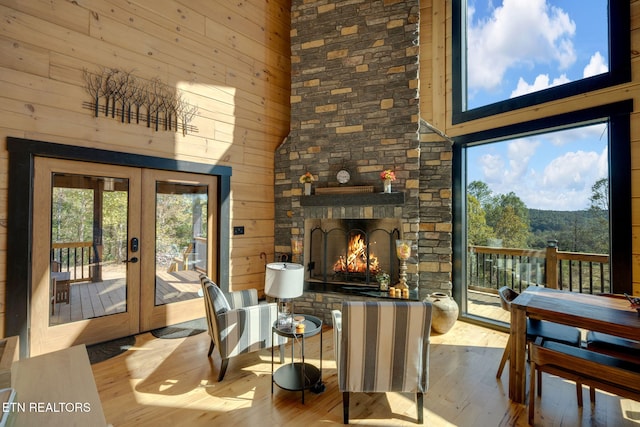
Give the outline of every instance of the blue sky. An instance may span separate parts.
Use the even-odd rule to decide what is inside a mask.
[[[597,180],[608,176],[607,130],[604,123],[580,128],[479,146],[467,149],[468,182],[479,180],[485,182],[495,194],[505,194],[512,191],[530,208],[549,210],[578,210],[587,209],[590,205],[591,188]]]
[[[468,99],[468,107],[473,108],[608,71],[607,0],[468,0]],[[598,179],[607,176],[607,138],[604,124],[552,134],[487,145],[468,150],[468,181],[479,180],[486,182],[495,193],[515,192],[531,209],[576,210],[588,208],[592,185]]]

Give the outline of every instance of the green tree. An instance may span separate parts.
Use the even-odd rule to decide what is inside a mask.
[[[588,239],[588,246],[591,252],[609,254],[609,185],[608,178],[601,178],[592,187],[592,194],[590,198],[591,205],[589,209],[590,214],[588,218],[586,235]]]
[[[591,205],[590,208],[592,210],[609,212],[609,189],[608,178],[600,178],[592,187],[592,194],[590,198]]]
[[[484,209],[489,205],[493,197],[493,193],[487,184],[481,181],[477,181],[477,180],[470,183],[467,188],[467,194],[472,196],[478,201],[480,206]]]
[[[522,200],[513,192],[502,195],[498,195],[492,198],[486,209],[487,224],[495,230],[495,237],[502,240],[502,245],[506,247],[527,248],[530,234],[529,227],[530,222],[528,209]]]
[[[52,199],[53,203],[52,208],[52,240],[55,242],[84,242],[93,240],[93,191],[84,189],[54,187]]]
[[[496,237],[502,240],[503,247],[518,248],[528,248],[527,244],[529,236],[529,227],[528,220],[521,215],[514,206],[508,205],[500,211],[496,221],[495,232]]]
[[[103,222],[102,226],[103,240],[103,245],[102,261],[119,261],[127,258],[127,222],[127,205],[128,199],[126,191],[116,191],[112,192],[103,192]]]
[[[203,226],[203,230],[206,230],[206,197],[201,197],[201,195],[185,193],[168,194],[158,193],[156,200],[156,233],[157,251],[160,253],[179,253],[187,247],[192,241],[197,231],[194,231],[194,213],[197,204],[202,212]]]
[[[494,237],[493,229],[486,224],[486,219],[484,210],[476,197],[468,193],[467,196],[467,237],[469,245],[473,245],[484,246],[488,245],[489,239]]]

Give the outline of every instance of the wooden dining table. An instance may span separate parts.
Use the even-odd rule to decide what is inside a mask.
[[[518,403],[524,403],[525,399],[526,377],[526,371],[527,317],[534,319],[545,320],[568,325],[587,330],[601,332],[629,339],[640,340],[640,313],[632,307],[627,299],[620,295],[602,296],[563,291],[544,287],[530,286],[515,299],[511,302],[511,325],[510,330],[511,348],[509,368],[509,396],[512,401]]]

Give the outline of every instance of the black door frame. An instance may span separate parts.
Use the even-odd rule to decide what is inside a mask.
[[[7,149],[9,153],[8,192],[7,244],[12,250],[7,250],[5,336],[19,336],[20,344],[20,357],[28,357],[30,353],[29,343],[30,325],[30,298],[32,287],[31,267],[32,261],[32,229],[35,201],[33,197],[34,157],[45,157],[105,164],[211,175],[218,177],[218,217],[219,247],[217,264],[219,267],[217,277],[213,278],[225,292],[229,290],[230,192],[231,167],[192,162],[165,158],[53,143],[12,137],[7,137]]]

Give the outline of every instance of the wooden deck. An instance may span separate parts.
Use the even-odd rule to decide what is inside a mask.
[[[156,273],[156,293],[155,304],[159,305],[188,300],[200,297],[198,293],[201,289],[201,285],[198,272],[191,270],[185,270],[187,271],[159,272]]]
[[[70,303],[55,303],[54,314],[50,316],[50,325],[55,325],[120,313],[126,311],[126,285],[124,277],[114,277],[100,282],[90,283],[75,283],[70,286]],[[159,305],[172,303],[200,297],[198,292],[201,288],[198,272],[193,271],[180,271],[171,273],[165,272],[156,274],[156,291],[155,304]]]
[[[502,309],[499,295],[497,294],[471,290],[468,290],[467,294],[468,296],[468,313],[472,315],[510,324],[510,313]]]
[[[205,333],[182,339],[158,339],[147,333],[137,336],[135,346],[119,356],[92,366],[107,422],[119,427],[132,427],[185,425],[192,426],[233,425],[238,426],[261,425],[288,427],[342,425],[342,396],[338,388],[331,327],[323,332],[322,377],[327,389],[321,394],[306,393],[304,405],[300,400],[300,394],[276,388],[271,395],[271,352],[266,350],[232,358],[223,382],[217,382],[220,359],[216,352],[207,359],[210,337]],[[430,387],[424,398],[424,425],[432,427],[527,426],[527,407],[508,400],[508,369],[500,380],[494,377],[507,340],[507,334],[463,322],[457,322],[451,331],[443,335],[432,335],[430,354]],[[583,391],[585,400],[583,409],[576,405],[575,384],[543,373],[543,397],[536,402],[536,425],[548,427],[573,426],[589,427],[604,426],[628,427],[640,425],[640,403],[601,392],[597,393],[596,405],[590,405],[587,389]],[[415,396],[401,393],[358,393],[351,396],[351,425],[373,426],[416,426]],[[320,335],[305,340],[306,362],[318,364]],[[288,346],[285,354],[289,358],[290,350]]]
[[[124,278],[115,278],[93,283],[75,283],[70,286],[69,295],[69,303],[56,303],[54,309],[54,314],[50,315],[50,325],[55,325],[120,313],[126,311],[126,287]]]

